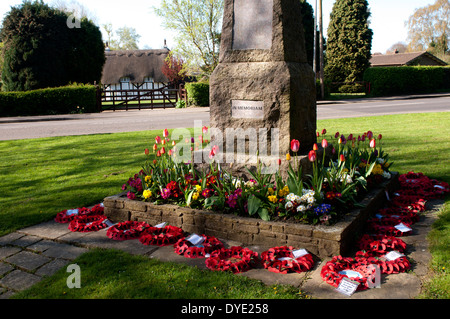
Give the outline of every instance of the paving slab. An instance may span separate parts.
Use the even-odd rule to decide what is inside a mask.
[[[76,258],[82,254],[88,251],[88,249],[67,244],[62,243],[58,243],[58,245],[55,245],[42,252],[43,255],[48,257],[65,259],[72,260]]]
[[[10,245],[10,243],[26,235],[16,232],[14,232],[7,235],[0,237],[0,246],[3,246]]]
[[[46,239],[44,239],[27,247],[27,250],[30,250],[36,252],[43,252],[47,250],[52,247],[58,246],[60,244],[57,242]]]
[[[1,277],[7,273],[14,269],[14,267],[6,263],[0,262],[0,277]]]
[[[25,235],[11,242],[10,245],[23,247],[24,248],[34,244],[42,240],[42,238],[37,236],[29,235]]]
[[[29,288],[40,281],[41,277],[32,274],[19,270],[15,270],[0,279],[0,285],[12,290],[19,291]]]
[[[18,267],[29,271],[33,271],[47,263],[51,261],[52,259],[45,256],[27,251],[22,251],[4,260],[13,265]]]
[[[18,231],[20,233],[37,236],[48,239],[55,239],[71,232],[68,228],[68,224],[63,224],[57,223],[53,221],[46,222],[25,228]]]
[[[70,262],[70,261],[63,259],[59,259],[59,258],[51,261],[40,268],[35,272],[35,275],[44,276],[51,276],[65,266],[67,266]]]
[[[21,251],[22,249],[18,247],[13,247],[7,246],[1,247],[0,245],[0,260],[2,260],[17,253]]]

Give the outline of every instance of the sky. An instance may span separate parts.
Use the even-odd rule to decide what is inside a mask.
[[[111,22],[114,30],[125,26],[134,28],[141,37],[138,44],[141,49],[147,48],[158,49],[163,47],[165,38],[169,48],[175,47],[175,32],[162,28],[162,20],[154,12],[153,7],[158,7],[162,0],[76,0],[86,7],[95,18],[95,22],[100,26]],[[401,41],[407,43],[407,29],[404,22],[413,14],[415,9],[435,3],[435,0],[368,0],[371,13],[371,22],[370,26],[374,33],[372,45],[372,53],[379,52],[384,53],[394,44]],[[0,18],[1,22],[12,6],[21,5],[22,0],[0,0]],[[325,36],[332,7],[335,0],[323,0],[323,23]],[[307,0],[314,8],[317,0]],[[55,0],[44,0],[45,3],[53,4]],[[106,42],[106,33],[103,34]]]

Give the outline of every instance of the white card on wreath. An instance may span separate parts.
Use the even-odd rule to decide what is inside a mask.
[[[388,261],[392,261],[404,256],[404,255],[397,251],[392,251],[388,253],[384,256]]]
[[[71,210],[67,210],[66,214],[67,216],[78,215],[79,211],[78,209],[69,209]]]
[[[356,291],[359,285],[359,283],[344,277],[341,281],[339,285],[336,289],[339,292],[345,295],[350,296]]]
[[[401,223],[397,225],[396,224],[395,228],[400,231],[404,233],[404,232],[408,232],[412,230],[412,229],[405,225],[406,224]]]
[[[164,222],[159,224],[153,227],[157,228],[163,228],[167,226],[167,222]]]
[[[299,249],[292,252],[292,253],[295,259],[300,258],[298,257],[302,257],[308,254],[308,251],[305,249]]]
[[[195,246],[201,245],[204,241],[205,240],[204,237],[200,236],[196,234],[192,234],[192,235],[185,239],[187,240],[193,244]]]

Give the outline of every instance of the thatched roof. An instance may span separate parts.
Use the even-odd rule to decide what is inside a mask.
[[[383,55],[373,55],[370,62],[373,67],[380,66],[399,66],[419,64],[422,65],[442,65],[444,66],[448,64],[441,60],[430,53],[425,51],[420,52],[404,53],[399,53]]]
[[[169,53],[169,49],[157,49],[155,50],[114,50],[105,52],[106,60],[103,70],[102,81],[103,84],[117,84],[122,77],[129,77],[132,83],[143,83],[145,77],[150,77],[154,79],[154,82],[168,82],[168,80],[162,72],[162,67],[165,59]]]

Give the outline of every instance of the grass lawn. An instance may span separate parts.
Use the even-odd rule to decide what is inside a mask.
[[[121,185],[132,175],[139,171],[145,158],[144,149],[153,146],[155,135],[162,135],[159,131],[140,132],[52,138],[0,142],[0,195],[0,236],[24,227],[48,220],[64,209],[91,205],[101,202],[104,197],[120,192]],[[254,288],[259,285],[245,278],[222,273],[204,272],[183,267],[171,265],[112,251],[93,251],[75,261],[86,265],[83,269],[83,285],[90,288],[62,293],[68,273],[63,271],[39,284],[32,292],[18,293],[17,298],[160,298],[177,298],[188,294],[184,289],[186,280],[194,280],[188,295],[200,293],[202,298],[271,298],[275,296],[273,287]],[[337,131],[346,134],[359,134],[371,129],[376,135],[383,134],[383,147],[394,163],[393,170],[405,173],[409,171],[422,172],[430,177],[450,182],[450,113],[412,114],[318,121],[318,131],[325,127],[332,136]],[[434,278],[426,288],[423,298],[449,298],[450,272],[450,208],[448,198],[441,217],[430,237],[432,244]],[[161,272],[161,281],[174,280],[173,291],[163,287],[152,289],[140,283],[140,277],[145,276],[147,282],[157,279],[150,273],[157,270]],[[277,295],[282,298],[304,298],[287,287],[280,287]],[[250,284],[258,293],[248,295],[243,293]],[[128,286],[134,289],[115,289],[114,286],[123,287]],[[134,271],[140,275],[131,276]],[[97,263],[104,266],[98,269]],[[230,286],[236,291],[233,295]],[[210,287],[217,287],[213,292]]]

